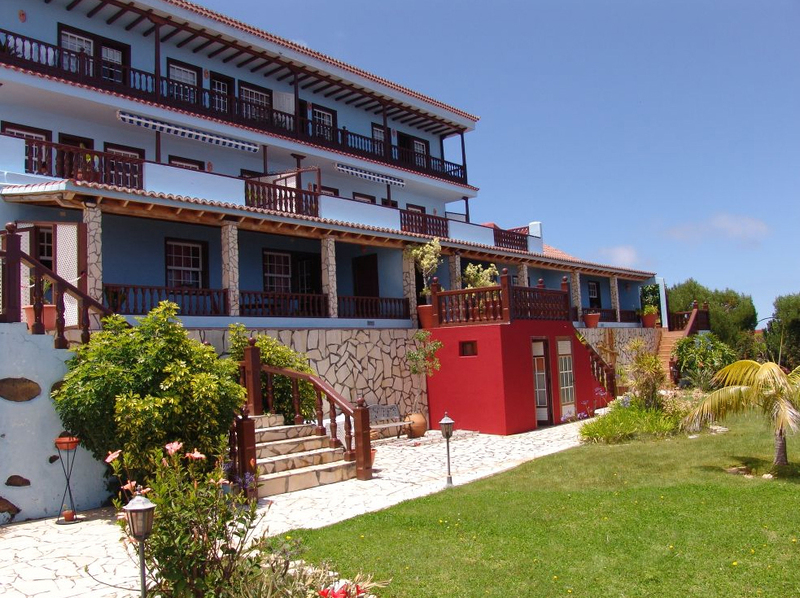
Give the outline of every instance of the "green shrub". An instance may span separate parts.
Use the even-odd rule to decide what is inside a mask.
[[[311,374],[315,373],[309,364],[307,356],[284,345],[275,339],[266,335],[255,335],[256,345],[260,350],[262,364],[274,367],[291,369],[297,371]],[[287,424],[294,422],[295,413],[293,403],[291,379],[285,376],[274,376],[273,381],[273,412],[283,415]],[[244,351],[249,339],[245,326],[241,324],[231,324],[230,329],[230,357],[237,362],[243,359]],[[301,381],[298,386],[299,390],[301,413],[305,420],[314,420],[316,416],[316,394],[312,385]],[[266,374],[262,374],[262,389],[266,397]]]
[[[705,392],[712,390],[714,386],[712,381],[714,374],[725,366],[733,363],[736,359],[736,352],[712,333],[694,335],[680,339],[673,350],[680,376],[691,385]]]
[[[77,348],[62,386],[54,394],[55,407],[66,429],[81,438],[81,443],[99,459],[103,459],[110,451],[121,448],[129,455],[130,466],[141,476],[146,474],[147,456],[153,448],[163,446],[167,441],[177,439],[187,446],[215,455],[229,430],[236,410],[244,403],[245,391],[238,383],[238,367],[229,360],[219,360],[212,348],[189,338],[176,316],[178,305],[163,301],[133,327],[128,326],[123,318],[115,315],[103,320],[103,330],[92,335],[90,342]]]
[[[659,400],[658,391],[666,380],[666,376],[658,356],[646,350],[644,343],[641,339],[635,339],[628,344],[627,349],[632,355],[631,361],[627,368],[627,372],[634,396],[645,408],[654,409],[659,407]]]
[[[584,441],[614,444],[636,439],[651,438],[662,438],[675,433],[680,429],[680,418],[657,409],[645,408],[632,401],[626,396],[611,403],[611,407],[607,413],[583,425],[580,430],[581,437]]]

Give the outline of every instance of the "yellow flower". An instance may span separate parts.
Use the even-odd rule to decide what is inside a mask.
[[[557,574],[556,576],[555,574],[553,577],[553,580],[557,580],[558,578]]]
[[[732,564],[732,566],[738,566],[738,562],[737,561],[733,561]]]

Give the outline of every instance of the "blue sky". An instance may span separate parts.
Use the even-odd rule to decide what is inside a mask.
[[[410,0],[389,3],[372,0],[297,0],[284,4],[252,0],[200,0],[204,5],[407,86],[481,117],[476,130],[466,137],[470,182],[482,189],[471,205],[472,220],[516,227],[538,219],[543,222],[545,242],[585,259],[655,271],[671,285],[691,277],[712,288],[730,288],[752,295],[760,318],[771,315],[774,296],[800,291],[800,7],[796,0],[671,0],[581,0],[476,1]]]

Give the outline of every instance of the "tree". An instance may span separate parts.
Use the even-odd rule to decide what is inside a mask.
[[[693,427],[716,418],[724,419],[727,415],[757,409],[771,422],[775,435],[775,452],[773,464],[777,466],[788,465],[786,442],[786,434],[788,430],[795,431],[800,423],[800,413],[797,408],[800,403],[800,367],[787,375],[779,365],[773,362],[760,363],[749,360],[740,360],[721,369],[715,377],[715,381],[722,387],[711,393],[686,417],[686,423]]]
[[[791,369],[797,368],[800,364],[800,293],[776,297],[774,304],[774,317],[768,324],[764,333],[766,345],[771,358],[776,361],[780,360],[780,364]]]
[[[673,286],[668,289],[668,296],[670,311],[691,311],[693,301],[698,301],[698,305],[708,301],[711,324],[711,330],[724,342],[732,347],[749,346],[748,339],[741,338],[743,334],[750,334],[755,328],[757,321],[756,311],[752,299],[749,295],[741,294],[731,289],[717,290],[711,290],[691,278],[686,281]]]
[[[465,289],[481,288],[495,285],[499,275],[496,265],[493,263],[486,267],[481,264],[475,264],[469,263],[466,267],[462,276],[462,284]]]
[[[414,260],[416,267],[422,276],[424,285],[422,293],[430,304],[431,289],[431,285],[433,277],[442,261],[441,254],[442,252],[440,243],[438,238],[433,238],[430,242],[420,245],[411,246],[406,249],[407,254]]]

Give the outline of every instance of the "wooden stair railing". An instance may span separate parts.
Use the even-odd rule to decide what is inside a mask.
[[[31,333],[37,335],[45,334],[45,327],[43,321],[44,289],[44,280],[52,284],[52,298],[56,308],[56,324],[54,342],[54,347],[58,349],[68,348],[68,342],[65,336],[65,309],[64,296],[68,295],[77,301],[78,315],[78,325],[81,331],[81,343],[88,343],[90,336],[90,311],[98,312],[102,318],[114,313],[20,249],[20,240],[15,223],[7,223],[2,238],[2,249],[0,253],[3,262],[2,297],[2,312],[0,322],[21,322],[20,290],[22,286],[20,267],[25,266],[30,269],[33,293],[33,304],[34,322],[29,324]]]
[[[679,312],[670,312],[668,316],[668,327],[670,332],[681,332],[681,338],[685,338],[699,333],[700,330],[710,330],[710,319],[708,303],[704,302],[702,308],[699,308],[697,300],[693,300],[691,311]],[[669,374],[674,384],[678,382],[679,373],[677,370],[677,363],[674,357],[670,357],[669,364]]]
[[[579,338],[589,354],[591,372],[596,381],[605,389],[609,396],[609,400],[613,400],[617,396],[616,373],[614,368],[606,362],[590,343],[579,337]]]
[[[336,410],[340,410],[345,416],[344,423],[345,439],[344,443],[345,461],[356,461],[356,477],[360,480],[368,480],[372,478],[369,411],[363,398],[359,398],[355,406],[344,398],[329,384],[315,375],[288,369],[274,367],[261,364],[260,350],[255,344],[255,339],[251,338],[244,350],[243,360],[240,364],[241,380],[247,391],[247,411],[254,415],[261,415],[265,411],[272,412],[274,406],[273,381],[275,375],[288,377],[291,381],[295,425],[305,422],[301,411],[299,385],[301,381],[311,384],[316,394],[316,432],[319,437],[327,435],[323,422],[324,399],[327,401],[330,424],[329,446],[334,449],[343,445],[337,436]],[[266,379],[266,397],[262,392],[262,372]],[[249,463],[248,455],[239,458]],[[253,444],[253,457],[256,450]]]

